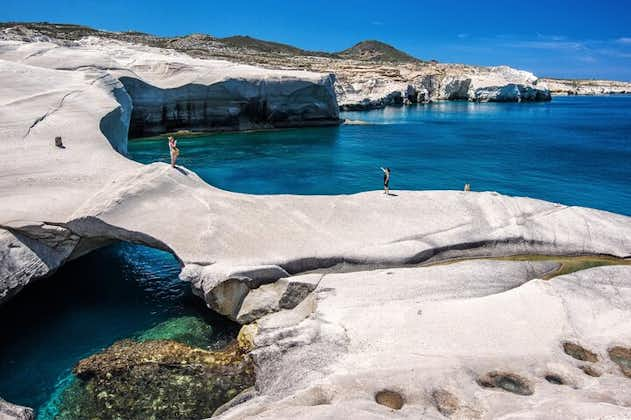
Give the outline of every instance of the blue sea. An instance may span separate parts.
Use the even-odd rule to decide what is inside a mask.
[[[181,155],[178,163],[195,171],[208,183],[227,190],[257,194],[336,194],[381,189],[383,176],[379,166],[392,168],[392,189],[462,189],[467,182],[477,191],[490,190],[511,195],[528,196],[571,205],[588,206],[631,216],[631,96],[559,97],[550,103],[518,104],[485,104],[450,102],[341,114],[356,124],[335,127],[221,134],[178,138]],[[179,264],[170,254],[144,247],[120,244],[96,251],[66,265],[53,276],[33,284],[0,309],[0,396],[14,403],[40,408],[40,419],[54,411],[54,398],[68,381],[72,368],[79,360],[106,347],[121,338],[130,337],[174,316],[191,315],[202,317],[216,329],[218,341],[230,339],[237,327],[210,313],[201,300],[191,295],[189,284],[178,281]],[[165,138],[130,140],[129,156],[140,162],[168,161],[168,148]]]
[[[475,191],[496,191],[507,195],[527,196],[565,204],[591,207],[631,215],[631,96],[595,96],[591,97],[555,97],[551,103],[489,103],[445,102],[426,105],[387,108],[382,110],[342,113],[342,117],[364,124],[321,128],[208,135],[177,139],[181,154],[178,163],[197,172],[208,183],[227,190],[257,194],[329,194],[352,193],[381,188],[383,176],[379,166],[392,168],[391,189],[427,190],[460,189],[468,182]],[[129,141],[129,154],[131,158],[144,163],[169,160],[166,140],[144,139]]]
[[[67,264],[51,277],[40,280],[24,290],[6,304],[0,307],[0,397],[11,402],[38,409],[40,419],[49,419],[55,415],[55,396],[68,385],[72,369],[78,361],[111,345],[114,341],[134,336],[173,317],[196,316],[213,326],[215,343],[225,343],[238,333],[238,326],[209,311],[201,299],[192,295],[189,284],[179,280],[180,264],[171,254],[142,246],[126,244],[117,244],[96,251]]]

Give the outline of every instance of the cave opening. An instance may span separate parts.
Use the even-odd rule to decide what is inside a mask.
[[[72,370],[79,361],[108,347],[119,340],[142,337],[173,340],[212,350],[224,348],[236,337],[240,326],[208,309],[202,300],[192,294],[190,284],[178,278],[181,268],[180,262],[170,253],[145,246],[122,242],[117,242],[91,252],[67,263],[51,276],[41,279],[26,287],[15,297],[0,307],[0,372],[0,395],[11,403],[32,407],[39,413],[38,418],[55,418],[60,396],[73,380]]]

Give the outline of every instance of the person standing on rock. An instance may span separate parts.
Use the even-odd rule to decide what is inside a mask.
[[[389,194],[389,183],[391,172],[390,168],[385,168],[381,167],[380,169],[384,172],[384,194],[390,195]]]
[[[179,150],[177,147],[177,140],[175,140],[173,136],[169,136],[168,138],[170,155],[171,161],[171,166],[175,168],[175,164],[178,156],[179,156]]]

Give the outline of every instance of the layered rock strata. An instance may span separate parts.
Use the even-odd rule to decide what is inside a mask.
[[[478,260],[430,267],[403,268],[324,274],[311,295],[294,309],[281,309],[257,319],[252,354],[257,365],[257,392],[217,418],[226,419],[287,419],[297,417],[319,419],[338,417],[379,419],[400,418],[428,418],[488,419],[511,417],[546,419],[567,418],[628,418],[631,414],[631,380],[626,377],[630,358],[631,328],[627,320],[631,313],[631,266],[599,267],[547,280],[532,279],[551,267],[538,263],[507,262]],[[564,346],[569,340],[593,356],[586,360]]]

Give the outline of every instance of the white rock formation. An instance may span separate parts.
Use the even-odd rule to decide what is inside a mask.
[[[631,94],[631,82],[627,82],[606,80],[583,80],[561,79],[542,78],[537,81],[537,86],[546,86],[553,95],[597,95],[620,94]]]
[[[32,409],[25,407],[12,404],[0,398],[0,420],[34,420],[34,413]]]
[[[347,110],[378,108],[388,105],[408,103],[420,103],[439,100],[466,100],[478,102],[525,102],[550,100],[550,95],[545,86],[536,85],[537,78],[531,73],[510,68],[506,66],[490,67],[476,67],[472,66],[432,64],[423,66],[405,65],[394,67],[385,65],[368,67],[362,72],[344,68],[334,72],[338,79],[336,90],[340,107]]]
[[[390,387],[404,395],[403,416],[436,415],[426,393],[437,385],[456,395],[464,416],[479,413],[484,417],[531,412],[546,414],[555,409],[585,417],[596,414],[626,415],[629,386],[604,354],[612,343],[629,346],[627,268],[598,269],[549,282],[527,280],[550,269],[544,264],[471,262],[427,268],[399,266],[454,258],[528,254],[604,254],[621,257],[631,256],[631,218],[606,212],[484,192],[402,191],[392,198],[377,192],[336,196],[253,196],[214,189],[185,168],[174,169],[165,164],[141,165],[124,158],[133,100],[121,78],[135,73],[135,78],[162,89],[221,80],[220,70],[250,82],[235,81],[237,91],[259,95],[272,84],[300,104],[332,87],[329,79],[306,73],[268,71],[242,66],[226,67],[165,52],[115,43],[107,50],[86,40],[84,46],[65,47],[43,43],[0,42],[0,162],[0,302],[34,280],[50,273],[69,260],[118,239],[144,244],[173,252],[183,264],[183,276],[212,309],[245,323],[257,319],[256,356],[261,370],[260,397],[223,414],[228,417],[257,413],[282,418],[307,410],[315,417],[331,414],[372,417],[393,415],[374,403],[373,392]],[[602,362],[595,367],[607,373],[599,380],[577,374],[559,348],[560,339],[579,340],[599,354]],[[532,399],[480,388],[474,379],[498,368],[525,376],[534,392]],[[296,274],[344,263],[356,272]],[[539,379],[550,370],[572,386],[550,386]],[[317,92],[295,95],[297,85],[308,85]],[[436,398],[449,407],[450,395],[438,393]],[[62,136],[65,149],[54,147],[54,136]],[[512,379],[494,376],[484,381],[508,381]],[[363,273],[362,268],[392,267]],[[282,385],[277,379],[290,365]]]
[[[278,312],[259,319],[253,354],[258,365],[257,386],[258,394],[221,415],[221,419],[359,418],[366,419],[406,418],[439,418],[475,419],[518,418],[554,419],[563,418],[603,418],[622,419],[631,417],[631,381],[608,354],[611,347],[631,345],[631,267],[625,266],[596,268],[547,280],[529,280],[534,273],[547,267],[522,263],[479,260],[421,268],[407,268],[324,275],[315,291],[310,307]],[[403,405],[399,411],[377,403],[374,396],[382,390],[394,391],[402,397]],[[563,350],[566,342],[577,344],[595,353],[596,362],[578,360]]]
[[[80,70],[75,77],[96,72],[104,78],[113,77],[121,81],[124,88],[115,93],[124,101],[132,100],[134,106],[128,109],[131,113],[131,136],[144,136],[182,129],[205,130],[239,130],[243,129],[338,124],[338,110],[333,87],[334,79],[331,75],[303,71],[271,70],[219,60],[201,60],[170,50],[146,47],[102,38],[89,37],[67,46],[46,42],[3,41],[0,45],[0,59],[44,68],[62,70]]]
[[[385,50],[377,51],[373,58],[367,58],[363,52],[332,54],[303,51],[290,46],[279,51],[277,44],[261,51],[248,45],[252,38],[242,38],[240,42],[224,44],[222,40],[201,34],[174,38],[161,38],[146,34],[106,33],[87,28],[64,25],[30,24],[18,24],[0,31],[0,39],[31,43],[48,43],[62,48],[83,49],[87,47],[102,53],[103,46],[118,51],[123,44],[137,51],[148,49],[140,44],[159,45],[212,59],[225,58],[234,62],[253,64],[273,69],[296,69],[336,75],[335,90],[339,105],[345,110],[368,109],[408,103],[422,103],[439,100],[499,101],[503,102],[550,101],[550,95],[545,83],[538,83],[534,74],[504,66],[488,67],[420,61],[388,45],[377,42]],[[243,114],[255,128],[272,118],[278,126],[286,117],[291,124],[304,120],[313,125],[322,119],[322,110],[329,107],[328,92],[320,92],[320,100],[314,100],[302,111],[274,105],[270,100],[262,101],[235,91],[229,82],[226,93],[223,84],[202,88],[196,85],[174,91],[154,90],[145,84],[124,77],[123,81],[137,104],[134,114],[133,135],[148,134],[177,126],[191,125],[201,128],[239,127],[231,102],[237,101]],[[130,70],[130,64],[124,57],[138,54],[120,51],[103,62]],[[200,64],[186,64],[178,57],[178,63],[163,71],[175,73]],[[180,55],[172,50],[161,49],[159,54]],[[213,116],[213,124],[201,124],[208,116]],[[113,38],[139,44],[133,47],[129,43],[114,42]],[[331,114],[325,111],[324,123],[330,122]],[[250,92],[261,88],[256,84],[247,88]],[[386,58],[392,54],[399,59],[393,61]],[[146,65],[139,71],[146,77]],[[302,91],[296,96],[315,93]],[[225,61],[217,65],[225,69]],[[160,105],[163,101],[166,105],[163,110]],[[141,95],[133,94],[140,89]]]

